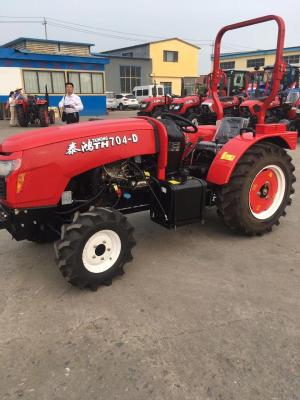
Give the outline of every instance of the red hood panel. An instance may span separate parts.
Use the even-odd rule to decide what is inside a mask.
[[[145,119],[133,118],[128,119],[105,120],[85,122],[63,126],[57,126],[32,130],[11,136],[4,140],[0,146],[2,152],[8,152],[6,153],[21,151],[68,140],[97,135],[106,135],[115,132],[133,131],[143,129],[149,129],[149,124]]]

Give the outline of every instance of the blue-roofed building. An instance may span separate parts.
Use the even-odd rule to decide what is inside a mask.
[[[46,84],[49,95],[50,106],[57,106],[65,91],[65,82],[70,81],[74,84],[75,93],[81,97],[84,107],[81,115],[95,116],[106,114],[105,79],[105,65],[109,63],[109,59],[105,56],[101,57],[92,55],[90,49],[93,44],[28,38],[19,38],[11,42],[5,44],[0,47],[0,103],[6,103],[9,92],[18,88],[22,88],[26,94],[34,94],[40,96],[44,96]]]

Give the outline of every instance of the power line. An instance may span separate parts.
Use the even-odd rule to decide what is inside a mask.
[[[138,42],[142,38],[161,39],[165,39],[165,37],[161,36],[141,34],[134,33],[114,30],[106,28],[100,28],[91,26],[58,19],[41,17],[24,17],[0,16],[0,18],[13,18],[18,20],[0,21],[0,23],[40,23],[44,25],[45,35],[47,39],[47,24],[62,29],[72,30],[72,31],[89,34],[117,39],[134,42]],[[256,50],[255,48],[251,47],[227,42],[223,42],[225,48],[232,50],[237,50],[241,49]],[[182,39],[184,40],[190,41],[198,44],[202,46],[211,46],[214,40],[210,39],[204,39],[200,40],[188,38]],[[39,19],[39,21],[33,21],[33,19]],[[119,36],[122,35],[128,35],[126,36]],[[24,21],[25,18],[28,21]],[[129,36],[134,36],[134,38]]]

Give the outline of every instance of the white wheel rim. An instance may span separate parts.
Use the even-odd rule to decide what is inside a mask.
[[[200,125],[199,124],[198,119],[197,118],[193,118],[191,122],[196,126]]]
[[[253,183],[259,174],[265,170],[270,170],[275,174],[277,181],[278,189],[277,187],[277,192],[270,207],[264,211],[257,213],[252,210],[250,203],[250,192],[251,188],[250,188],[248,197],[249,201],[249,207],[251,212],[254,217],[260,220],[268,219],[268,218],[272,217],[279,208],[282,203],[285,194],[286,186],[286,179],[283,170],[279,166],[275,165],[266,166],[258,172],[253,180]]]
[[[95,273],[102,273],[110,269],[116,262],[120,254],[121,250],[121,240],[118,234],[111,230],[101,230],[92,235],[85,244],[82,255],[82,259],[84,267],[90,272]]]

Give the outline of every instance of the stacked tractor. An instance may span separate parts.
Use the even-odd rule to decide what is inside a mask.
[[[265,124],[265,116],[268,108],[278,94],[285,67],[283,57],[285,22],[278,16],[270,15],[226,26],[220,30],[215,41],[213,72],[211,78],[211,95],[214,102],[217,124],[198,126],[181,115],[170,112],[163,114],[160,119],[144,116],[128,119],[96,121],[50,128],[41,134],[39,130],[8,137],[0,146],[0,227],[7,230],[16,240],[29,240],[35,242],[55,242],[55,250],[58,267],[65,279],[70,283],[80,288],[97,289],[99,285],[110,285],[114,277],[124,273],[124,265],[133,258],[131,252],[134,245],[133,228],[126,218],[126,214],[147,210],[152,221],[169,229],[204,220],[206,207],[215,207],[224,223],[232,230],[248,236],[264,234],[276,226],[290,204],[295,180],[294,169],[288,150],[295,150],[297,143],[297,133],[289,131],[284,123]],[[260,107],[256,127],[248,128],[248,119],[240,117],[225,117],[218,93],[222,72],[219,65],[221,39],[227,31],[262,23],[273,20],[278,24],[277,50],[271,91]]]
[[[16,99],[16,108],[17,118],[18,122],[21,127],[27,127],[29,124],[42,127],[46,127],[50,124],[55,124],[55,115],[54,110],[49,110],[49,104],[48,95],[46,90],[45,98],[40,98],[34,95],[22,96]]]

